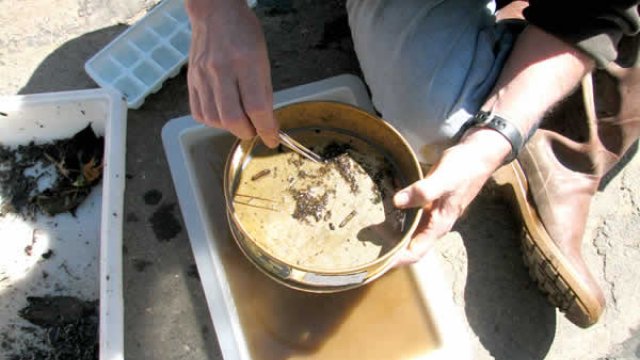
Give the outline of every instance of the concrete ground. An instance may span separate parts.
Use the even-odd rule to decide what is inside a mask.
[[[476,356],[481,359],[640,359],[640,228],[640,156],[628,156],[626,165],[596,197],[590,216],[583,250],[587,261],[605,291],[608,307],[601,321],[587,330],[576,328],[550,305],[529,279],[519,251],[520,226],[507,202],[493,191],[484,191],[456,226],[454,231],[439,243],[436,250],[443,260],[454,291],[454,300],[465,317]],[[124,254],[125,312],[125,352],[128,359],[217,359],[221,357],[178,206],[160,138],[161,127],[171,118],[189,114],[185,71],[168,81],[160,92],[149,97],[141,109],[128,112],[127,167],[128,178],[125,197]],[[153,5],[154,0],[59,0],[51,3],[38,0],[9,1],[0,1],[0,28],[4,35],[0,40],[0,94],[32,93],[97,87],[83,70],[84,62]],[[272,60],[274,88],[278,90],[344,73],[360,73],[348,36],[342,1],[295,0],[292,7],[284,0],[275,7],[264,0],[257,10],[264,24]],[[151,219],[160,219],[166,227],[153,226]]]

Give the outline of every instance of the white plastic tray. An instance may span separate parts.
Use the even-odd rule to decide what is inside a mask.
[[[208,170],[203,171],[198,169],[221,168],[225,159],[208,152],[206,157],[210,163],[195,163],[195,153],[222,132],[196,124],[190,116],[172,120],[163,127],[162,136],[166,154],[194,255],[222,353],[225,359],[251,359],[243,330],[238,315],[236,305],[229,286],[228,277],[222,264],[221,243],[228,234],[222,192],[214,189],[221,186],[222,175]],[[459,310],[453,304],[451,287],[445,281],[436,256],[430,255],[412,267],[413,273],[420,286],[439,341],[436,349],[429,353],[427,359],[470,359],[470,347]],[[276,107],[303,100],[332,100],[353,104],[372,112],[372,106],[362,82],[355,76],[344,75],[276,93],[274,102]],[[211,186],[199,186],[203,181]]]
[[[184,0],[163,0],[141,19],[107,45],[85,63],[85,71],[100,87],[115,89],[125,98],[129,108],[137,109],[141,106],[148,95],[157,92],[168,78],[176,76],[187,60],[191,41],[191,30],[189,20],[184,7]],[[255,6],[255,0],[248,0],[250,6]]]
[[[88,300],[100,298],[100,356],[102,360],[123,359],[123,309],[121,251],[122,245],[122,222],[125,170],[126,107],[118,93],[99,89],[0,98],[0,111],[6,115],[0,115],[0,145],[14,146],[31,142],[42,143],[69,137],[90,124],[95,132],[105,137],[105,163],[101,185],[96,186],[77,210],[75,217],[67,213],[53,217],[39,216],[35,222],[25,222],[15,217],[0,218],[0,269],[5,273],[0,284],[0,333],[27,344],[31,335],[23,331],[22,327],[30,325],[18,316],[17,311],[27,305],[26,296],[69,295]],[[31,256],[25,254],[24,248],[34,240]],[[41,255],[52,249],[54,254],[45,261]]]

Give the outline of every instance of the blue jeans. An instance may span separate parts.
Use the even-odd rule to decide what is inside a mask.
[[[431,163],[440,151],[447,146],[459,129],[482,105],[496,80],[522,26],[513,26],[495,21],[493,0],[347,0],[347,10],[355,48],[366,82],[371,90],[373,103],[384,119],[393,124],[408,140],[423,162]]]

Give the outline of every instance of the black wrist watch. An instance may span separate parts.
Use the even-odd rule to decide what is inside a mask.
[[[489,112],[480,111],[463,125],[458,133],[457,140],[459,141],[468,130],[475,127],[488,128],[496,131],[506,138],[511,145],[511,151],[509,155],[505,160],[505,165],[515,159],[524,145],[524,138],[516,126],[512,123],[504,118]]]

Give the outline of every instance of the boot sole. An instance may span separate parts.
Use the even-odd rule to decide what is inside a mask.
[[[522,239],[523,259],[529,270],[529,274],[537,283],[541,291],[546,294],[550,302],[561,310],[572,323],[584,328],[588,327],[596,323],[604,309],[598,298],[580,278],[579,274],[548,234],[534,206],[529,201],[528,184],[525,175],[518,162],[515,161],[500,168],[494,173],[493,178],[497,185],[504,186],[512,191],[519,209],[524,224],[525,234]]]

